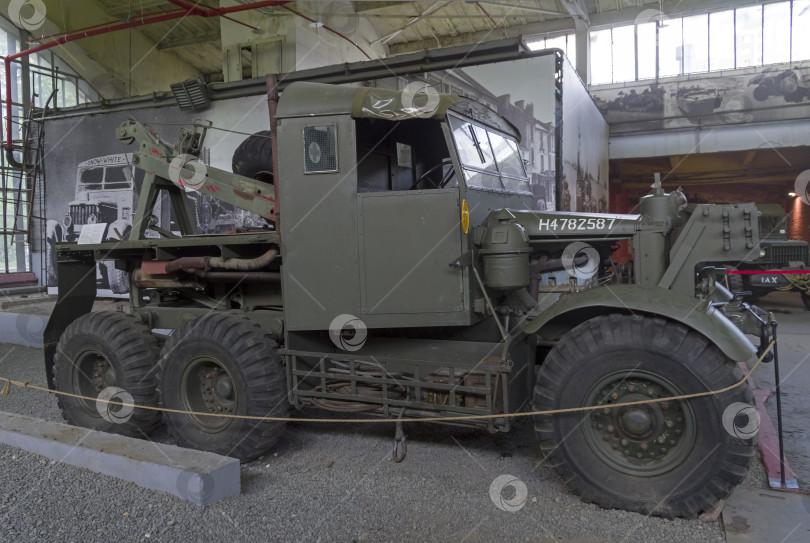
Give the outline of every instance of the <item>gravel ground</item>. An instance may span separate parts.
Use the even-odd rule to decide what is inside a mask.
[[[390,460],[393,426],[382,424],[292,424],[270,456],[242,466],[242,494],[202,508],[168,495],[146,490],[126,482],[78,468],[67,466],[6,446],[0,446],[0,469],[3,475],[0,510],[0,540],[51,541],[257,541],[557,541],[664,541],[717,542],[726,540],[720,522],[669,520],[620,511],[610,511],[580,502],[541,461],[530,423],[521,420],[513,434],[503,435],[435,425],[406,425],[409,441],[408,459],[399,465]],[[44,385],[41,350],[0,344],[0,375]],[[0,409],[62,422],[54,397],[44,393],[13,388],[9,397],[0,397]],[[529,492],[526,506],[514,513],[499,510],[489,498],[489,488],[494,478],[508,473],[524,481]],[[745,484],[764,487],[765,475],[758,462]],[[169,442],[164,428],[153,439]],[[300,416],[320,416],[320,412],[303,412]]]

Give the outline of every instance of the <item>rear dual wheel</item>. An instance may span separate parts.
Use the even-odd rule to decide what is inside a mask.
[[[747,383],[721,394],[685,400],[675,400],[613,408],[609,405],[651,400],[722,389],[739,381],[741,371],[703,336],[677,323],[647,316],[615,315],[595,317],[572,330],[555,346],[539,370],[534,395],[534,410],[541,411],[588,406],[605,406],[597,410],[535,417],[535,426],[546,460],[582,499],[609,508],[625,509],[668,517],[693,517],[713,507],[743,480],[749,463],[756,453],[756,439],[739,439],[724,428],[723,418],[726,408],[737,402],[752,404],[752,395]]]
[[[285,427],[285,422],[232,418],[227,415],[258,417],[286,417],[289,412],[284,374],[276,343],[256,324],[244,317],[220,313],[212,313],[183,324],[169,337],[161,353],[159,376],[160,400],[163,408],[191,413],[164,412],[164,420],[180,446],[205,450],[247,461],[264,454],[277,442]]]
[[[68,326],[58,342],[54,359],[53,375],[56,390],[72,395],[58,395],[58,405],[68,423],[97,430],[139,437],[147,436],[160,422],[160,414],[156,409],[158,404],[155,366],[159,351],[158,344],[149,327],[129,315],[116,312],[97,312],[83,315]],[[110,401],[154,408],[144,409],[95,401],[99,398]]]

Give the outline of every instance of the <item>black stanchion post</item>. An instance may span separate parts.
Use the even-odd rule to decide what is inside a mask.
[[[782,421],[779,366],[777,332],[777,321],[771,321],[772,331],[772,336],[774,341],[773,350],[773,358],[775,385],[775,390],[777,410],[777,426],[779,446],[780,474],[781,474],[781,486],[783,489],[787,488],[786,481]]]

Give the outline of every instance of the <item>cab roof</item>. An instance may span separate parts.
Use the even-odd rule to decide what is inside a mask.
[[[511,123],[494,111],[480,103],[454,94],[416,94],[403,90],[394,90],[378,88],[303,82],[296,82],[289,85],[280,96],[277,112],[277,118],[307,117],[329,115],[351,115],[354,119],[365,118],[398,121],[413,119],[445,119],[449,110],[500,131],[520,141],[520,133]]]

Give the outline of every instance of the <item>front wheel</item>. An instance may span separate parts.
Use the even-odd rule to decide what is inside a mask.
[[[752,403],[752,395],[747,383],[721,394],[684,400],[670,400],[614,408],[609,405],[666,398],[721,389],[737,382],[741,371],[704,337],[678,323],[648,316],[615,314],[593,318],[572,330],[555,346],[540,369],[534,394],[534,410],[541,411],[589,406],[605,406],[597,410],[534,417],[542,451],[553,468],[582,499],[606,507],[670,517],[693,517],[711,508],[743,480],[750,460],[755,456],[756,439],[741,439],[724,428],[724,413],[734,403]]]
[[[262,455],[276,443],[285,428],[285,422],[232,418],[228,416],[286,417],[289,412],[284,373],[276,343],[264,333],[258,325],[243,317],[216,312],[187,322],[172,334],[163,346],[159,367],[160,400],[163,407],[192,413],[164,412],[164,417],[171,432],[180,446],[205,450],[247,461]]]

